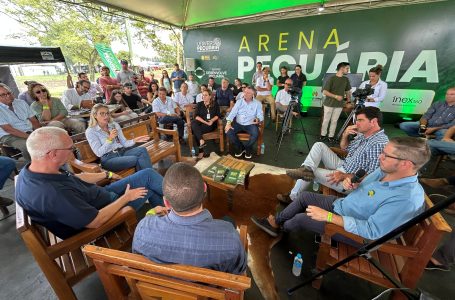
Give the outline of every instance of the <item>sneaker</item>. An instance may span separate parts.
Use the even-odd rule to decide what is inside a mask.
[[[335,138],[331,137],[329,137],[328,140],[329,143],[335,143]]]
[[[325,136],[321,135],[319,138],[320,141],[325,141],[327,138],[327,136]]]
[[[261,229],[273,237],[277,237],[279,234],[280,229],[272,227],[268,221],[267,218],[258,218],[254,216],[250,218],[252,222],[256,225]]]
[[[280,203],[281,204],[285,206],[290,205],[288,204],[292,203],[292,200],[289,195],[290,194],[277,194],[277,199]]]
[[[236,156],[234,157],[238,157],[237,158],[242,156],[246,151],[244,150],[240,150],[242,151],[236,151],[234,155]]]
[[[183,138],[179,138],[179,142],[181,145],[185,145],[186,143],[186,142]]]
[[[430,270],[447,271],[445,272],[450,271],[450,267],[442,265],[437,265],[435,264],[430,260],[425,268],[426,270]]]
[[[249,151],[246,151],[245,154],[245,158],[247,159],[251,159],[252,157],[252,153],[249,149]]]
[[[14,202],[14,201],[8,198],[2,197],[0,197],[0,206],[1,206],[5,207],[13,204]]]
[[[312,181],[314,178],[314,174],[312,170],[308,167],[306,166],[305,166],[295,169],[286,170],[286,174],[290,177],[294,179],[302,179],[305,181]]]

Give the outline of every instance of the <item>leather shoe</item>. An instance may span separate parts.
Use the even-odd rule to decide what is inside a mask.
[[[2,197],[0,197],[0,206],[4,206],[5,207],[13,204],[14,202],[14,201],[8,198]]]
[[[302,179],[305,181],[312,181],[314,178],[314,174],[312,170],[308,167],[306,166],[304,166],[296,169],[292,169],[286,170],[286,174],[290,177],[294,179]]]

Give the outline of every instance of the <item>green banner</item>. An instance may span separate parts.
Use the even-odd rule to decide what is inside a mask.
[[[116,77],[116,71],[119,71],[121,68],[119,61],[115,55],[110,47],[104,44],[98,43],[94,45],[99,55],[105,66],[109,67],[110,71],[110,76],[114,78]]]
[[[399,113],[402,117],[411,114],[420,114],[426,110],[434,98],[438,100],[444,99],[447,88],[454,85],[453,76],[455,72],[455,28],[452,23],[455,18],[455,1],[444,1],[427,4],[418,4],[314,16],[282,20],[257,23],[233,25],[184,31],[183,37],[186,58],[196,58],[195,73],[200,82],[207,82],[210,76],[215,77],[218,83],[222,77],[228,77],[232,81],[237,77],[249,83],[255,70],[255,64],[260,61],[265,66],[271,67],[273,77],[279,77],[279,68],[284,65],[293,71],[295,64],[300,64],[309,81],[303,92],[302,102],[304,106],[320,106],[321,87],[324,74],[336,72],[336,66],[339,62],[348,61],[351,65],[351,73],[364,73],[364,80],[368,80],[368,70],[378,64],[382,64],[384,69],[381,79],[387,82],[389,89],[381,106],[384,111]]]

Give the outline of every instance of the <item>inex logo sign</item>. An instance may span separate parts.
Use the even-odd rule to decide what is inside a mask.
[[[213,40],[209,41],[201,41],[197,43],[197,52],[218,52],[220,51],[221,43],[221,39],[219,38],[214,38]]]

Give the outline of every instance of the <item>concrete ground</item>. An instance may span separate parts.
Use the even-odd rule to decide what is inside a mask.
[[[299,232],[286,235],[272,250],[271,257],[276,283],[281,299],[338,299],[370,299],[382,292],[384,289],[336,270],[325,277],[320,291],[316,291],[309,285],[297,291],[293,296],[288,297],[286,293],[287,289],[301,282],[310,275],[315,262],[315,255],[317,248],[314,242],[314,235],[308,232]],[[10,206],[11,215],[0,220],[0,299],[56,299],[54,292],[15,229],[14,207]],[[288,168],[297,167],[303,161],[308,150],[301,131],[295,131],[284,137],[277,161],[275,160],[276,148],[275,124],[267,123],[265,133],[265,154],[259,157],[254,157],[252,161]],[[425,290],[440,299],[455,299],[455,271],[447,272],[425,271],[419,284],[419,288]],[[97,275],[93,274],[74,287],[75,292],[79,299],[106,299],[103,287]],[[304,117],[302,121],[311,147],[319,135],[320,119],[315,117]],[[302,275],[298,277],[294,277],[291,272],[293,256],[298,252],[302,253],[304,261]],[[453,172],[455,166],[454,162],[448,162],[437,170],[436,177],[446,176]],[[13,197],[14,189],[12,181],[8,180],[5,186],[0,192],[2,196]],[[246,299],[263,299],[253,282],[253,287],[246,292]],[[389,137],[403,134],[392,125],[386,124],[384,128]],[[455,217],[446,214],[442,214],[451,225],[455,225]],[[182,150],[183,155],[189,156],[189,151],[185,145]],[[301,129],[298,121],[293,123],[296,128]],[[302,150],[306,153],[302,155],[297,152]],[[208,146],[215,149],[214,145]],[[18,168],[23,164],[19,163]]]

